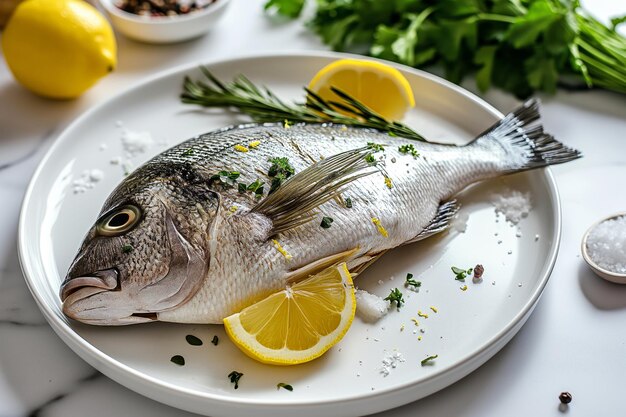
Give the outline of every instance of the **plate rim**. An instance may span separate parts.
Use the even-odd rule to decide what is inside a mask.
[[[181,399],[198,398],[216,405],[232,407],[273,407],[276,415],[284,415],[274,408],[281,407],[288,413],[291,407],[317,407],[343,405],[358,401],[375,402],[413,388],[425,380],[411,381],[401,385],[330,400],[309,400],[281,401],[243,398],[239,399],[217,393],[210,393],[196,389],[183,387],[154,377],[133,368],[104,353],[89,343],[55,315],[34,289],[32,278],[36,273],[33,269],[33,255],[29,253],[28,246],[25,242],[27,224],[26,215],[33,198],[33,191],[46,165],[61,144],[66,142],[71,133],[87,119],[112,102],[128,95],[157,80],[194,70],[201,65],[210,66],[248,60],[283,58],[301,59],[316,58],[348,58],[367,59],[384,63],[417,75],[465,97],[500,120],[504,115],[489,103],[471,92],[436,75],[414,68],[380,59],[354,54],[326,51],[308,51],[288,50],[281,51],[246,53],[179,65],[156,73],[85,110],[60,132],[39,163],[30,180],[22,201],[18,227],[18,257],[25,281],[40,310],[52,328],[69,347],[84,360],[117,382],[143,395],[179,408],[200,413],[197,408],[181,405]],[[555,178],[549,166],[538,170],[544,174],[548,191],[554,207],[551,220],[555,226],[551,245],[542,269],[537,287],[517,314],[495,335],[482,343],[481,347],[469,353],[453,364],[446,366],[428,378],[436,381],[445,379],[457,370],[464,370],[463,375],[449,383],[439,384],[425,395],[415,396],[403,401],[394,400],[392,405],[381,407],[369,407],[368,414],[392,408],[421,399],[460,380],[483,364],[509,342],[530,316],[545,288],[555,265],[560,245],[562,224],[561,202]],[[168,401],[144,390],[140,383],[148,383],[175,396],[179,401]],[[120,381],[121,372],[132,377],[132,381]]]

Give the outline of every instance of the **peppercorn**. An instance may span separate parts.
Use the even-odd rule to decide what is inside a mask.
[[[559,399],[561,403],[565,404],[569,404],[572,400],[572,395],[568,392],[563,392],[559,395]]]
[[[480,279],[482,276],[484,272],[484,268],[481,264],[477,264],[474,268],[474,279]]]

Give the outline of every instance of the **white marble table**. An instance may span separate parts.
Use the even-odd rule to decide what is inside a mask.
[[[579,246],[583,231],[597,218],[626,209],[626,97],[600,91],[574,93],[561,91],[555,97],[543,97],[545,127],[568,144],[583,151],[585,159],[553,168],[563,202],[563,235],[559,257],[548,285],[533,315],[517,336],[497,355],[465,379],[423,400],[380,414],[388,417],[421,415],[430,417],[529,416],[624,416],[623,387],[626,371],[626,287],[608,283],[596,278],[581,260]],[[315,37],[307,33],[299,22],[276,24],[261,14],[262,0],[235,0],[225,19],[207,36],[190,42],[168,46],[155,46],[140,44],[119,37],[119,69],[78,100],[63,102],[49,101],[33,96],[14,82],[4,62],[0,57],[0,281],[0,417],[35,416],[176,416],[191,415],[140,396],[100,374],[75,355],[47,325],[26,287],[19,266],[16,248],[18,215],[24,191],[34,169],[46,150],[66,125],[85,110],[150,75],[178,65],[250,52],[317,49],[324,48]],[[626,11],[617,1],[587,1],[598,16],[603,18]],[[499,92],[491,92],[483,97],[503,112],[510,110],[517,102],[511,97]],[[567,409],[560,409],[557,397],[564,390],[573,393],[573,401]]]

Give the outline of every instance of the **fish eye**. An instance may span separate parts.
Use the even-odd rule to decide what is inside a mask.
[[[132,229],[140,219],[140,210],[136,207],[131,205],[127,205],[116,209],[104,215],[98,223],[96,229],[98,234],[102,236],[116,236],[126,232]]]

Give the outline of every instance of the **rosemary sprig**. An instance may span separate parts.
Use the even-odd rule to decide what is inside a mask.
[[[427,141],[424,137],[402,123],[388,120],[353,97],[337,88],[331,86],[331,91],[337,96],[337,100],[327,101],[305,87],[304,89],[307,95],[305,103],[286,103],[275,95],[272,91],[265,87],[258,87],[243,75],[236,76],[231,83],[225,83],[216,78],[206,67],[199,67],[207,80],[201,81],[195,81],[185,76],[181,98],[183,103],[200,105],[204,107],[227,107],[239,113],[248,115],[256,122],[282,122],[286,120],[295,122],[318,123],[329,122],[357,127],[372,128],[388,132],[389,134],[419,141]],[[349,116],[339,112],[339,110],[349,113]]]

